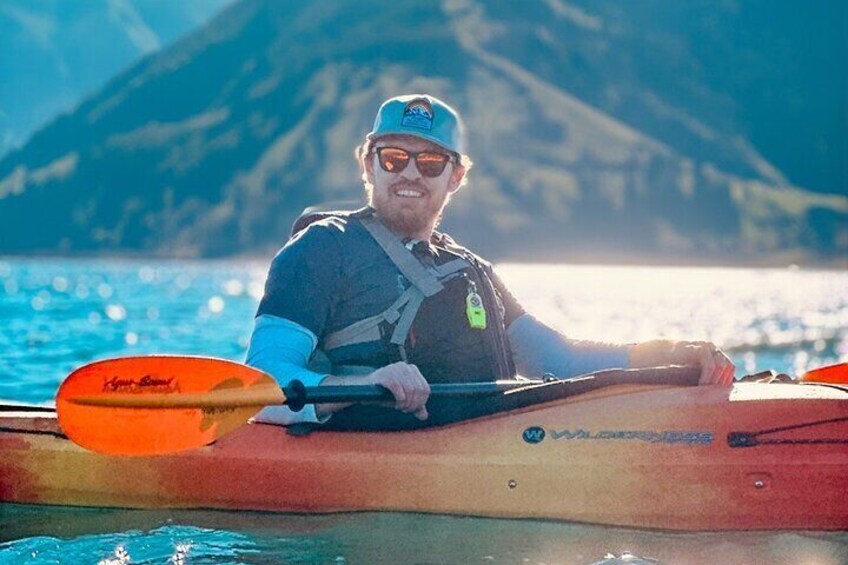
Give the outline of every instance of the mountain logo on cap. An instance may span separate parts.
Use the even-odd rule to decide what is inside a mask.
[[[433,126],[433,110],[429,102],[425,99],[415,99],[407,104],[404,110],[400,126],[421,129],[429,131]]]

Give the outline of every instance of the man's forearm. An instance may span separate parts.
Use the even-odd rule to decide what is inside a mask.
[[[509,342],[518,373],[527,377],[540,377],[547,372],[562,378],[572,378],[579,375],[604,369],[628,367],[629,346],[570,339],[544,324],[529,314],[525,314],[514,321],[508,329]]]
[[[695,364],[699,361],[697,351],[686,346],[694,342],[688,342],[669,340],[653,340],[646,342],[638,343],[632,346],[630,352],[630,364],[632,368],[639,368],[675,365]]]
[[[246,357],[245,363],[261,370],[273,376],[282,387],[297,378],[307,386],[317,386],[326,375],[310,371],[307,367],[310,356],[318,339],[304,328],[284,319],[264,315],[257,318]],[[288,407],[282,406],[267,407],[257,416],[257,420],[287,425],[302,422],[321,422],[325,419],[317,415],[313,405],[309,405],[299,412],[292,412]]]

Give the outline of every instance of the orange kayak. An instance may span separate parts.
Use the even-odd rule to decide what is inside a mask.
[[[617,385],[530,407],[433,428],[395,432],[315,432],[302,436],[290,435],[285,428],[264,424],[248,424],[210,446],[179,454],[150,457],[117,457],[88,452],[64,438],[53,413],[6,408],[0,415],[0,502],[144,508],[206,508],[298,512],[407,511],[500,517],[551,519],[668,530],[729,530],[774,529],[848,530],[848,389],[829,385],[739,383],[731,387],[682,387],[655,385]]]

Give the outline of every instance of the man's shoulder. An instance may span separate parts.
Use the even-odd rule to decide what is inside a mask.
[[[293,232],[292,237],[296,237],[301,234],[309,233],[314,237],[328,236],[337,237],[346,233],[352,221],[350,217],[346,216],[335,216],[327,215],[313,220],[301,229]]]
[[[483,266],[490,268],[492,264],[476,253],[467,247],[456,242],[456,240],[448,234],[443,232],[434,232],[434,242],[439,246],[455,254],[460,255],[473,260]]]
[[[290,237],[294,238],[301,234],[309,232],[314,237],[321,237],[317,234],[339,236],[348,233],[351,229],[359,224],[358,220],[362,215],[362,211],[342,211],[320,212],[302,215],[297,219],[293,225]]]
[[[358,244],[360,239],[367,239],[367,234],[356,219],[355,215],[349,213],[331,214],[322,213],[321,217],[316,217],[301,225],[295,224],[296,229],[277,255],[289,254],[300,255],[305,253],[320,255],[330,252],[339,252],[345,247]]]
[[[322,226],[326,228],[334,228],[338,231],[344,231],[346,226],[357,219],[369,213],[369,208],[351,209],[327,209],[324,205],[308,208],[294,221],[291,230],[291,235],[294,236],[310,227],[314,225]]]

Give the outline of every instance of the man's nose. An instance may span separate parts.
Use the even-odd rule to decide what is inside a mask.
[[[411,159],[407,166],[399,173],[404,179],[409,180],[417,180],[423,178],[418,168],[416,159]]]

